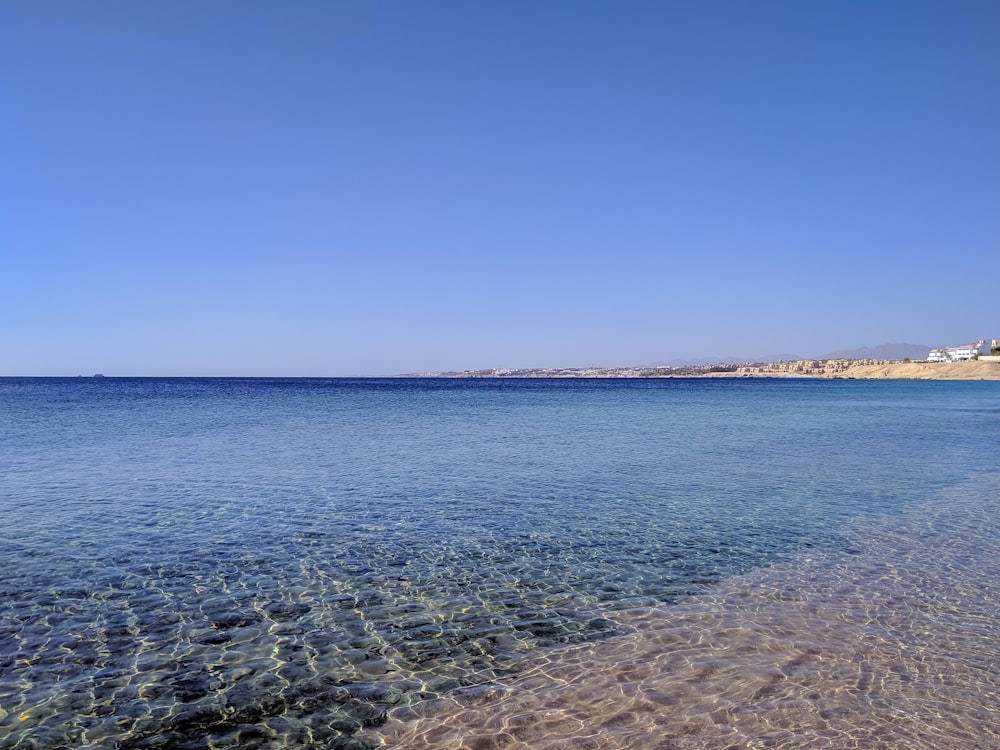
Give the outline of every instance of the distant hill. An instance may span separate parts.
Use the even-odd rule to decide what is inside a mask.
[[[880,359],[884,360],[925,359],[932,347],[928,345],[920,345],[904,343],[896,344],[885,343],[875,347],[865,347],[849,350],[841,350],[821,355],[815,359]]]

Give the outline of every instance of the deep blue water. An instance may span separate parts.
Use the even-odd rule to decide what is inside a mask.
[[[1000,446],[1000,382],[757,380],[79,379],[0,379],[0,747],[205,747],[209,745],[347,747],[360,726],[378,724],[387,705],[418,700],[517,672],[538,647],[614,636],[609,610],[668,603],[738,573],[814,550],[850,549],[840,531],[860,516],[895,514],[949,486],[995,468]]]

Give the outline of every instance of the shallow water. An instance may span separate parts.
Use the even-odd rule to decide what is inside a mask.
[[[589,737],[602,747],[655,747],[657,742],[733,743],[869,743],[879,721],[913,729],[896,746],[927,746],[919,733],[956,723],[958,742],[995,738],[989,705],[996,688],[978,666],[996,647],[970,638],[967,629],[995,642],[992,560],[936,554],[956,534],[971,549],[994,551],[995,533],[972,519],[989,515],[997,485],[982,470],[995,463],[1000,439],[1000,390],[995,383],[868,383],[797,381],[36,380],[0,379],[0,571],[0,747],[358,747],[369,744],[478,746],[485,726],[493,744],[540,746]],[[926,684],[967,712],[921,714],[918,697]],[[932,618],[937,641],[896,633],[915,611]],[[807,708],[827,694],[867,696],[828,709]],[[921,561],[914,539],[934,534],[935,552]],[[941,614],[926,614],[927,599],[952,602]],[[906,701],[886,674],[907,679]],[[977,699],[939,691],[952,682]],[[900,651],[920,655],[916,666],[898,661]],[[892,685],[890,698],[869,695]]]
[[[376,739],[392,746],[412,748],[928,748],[1000,748],[1000,526],[996,514],[1000,475],[992,474],[958,486],[900,517],[856,523],[849,534],[856,550],[799,559],[728,580],[710,593],[671,607],[620,613],[613,620],[629,635],[533,655],[530,667],[516,678],[393,712]]]

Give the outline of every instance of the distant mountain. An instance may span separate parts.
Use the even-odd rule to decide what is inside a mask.
[[[875,347],[864,347],[856,349],[835,351],[815,358],[818,359],[868,359],[901,360],[906,358],[915,359],[924,359],[933,347],[926,345],[920,345],[903,343],[897,344],[886,343]]]

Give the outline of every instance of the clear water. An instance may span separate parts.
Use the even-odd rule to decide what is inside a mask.
[[[730,588],[751,578],[767,591],[778,571],[808,571],[822,559],[825,571],[856,572],[877,529],[893,523],[897,552],[915,529],[944,523],[940,504],[962,486],[979,514],[996,514],[990,476],[1000,454],[1000,383],[770,380],[595,381],[122,379],[0,379],[0,724],[0,747],[360,747],[377,743],[461,747],[475,733],[453,717],[469,715],[469,698],[520,684],[546,716],[558,698],[549,685],[517,683],[527,674],[560,674],[562,655],[587,653],[601,673],[644,650],[615,651],[638,638],[648,647],[693,600],[732,614],[748,607]],[[523,740],[505,729],[491,733],[493,746],[528,747],[595,736],[601,747],[647,747],[654,729],[597,731],[579,716]],[[961,536],[982,551],[998,544],[984,525],[962,522]],[[795,584],[808,593],[815,574]]]

